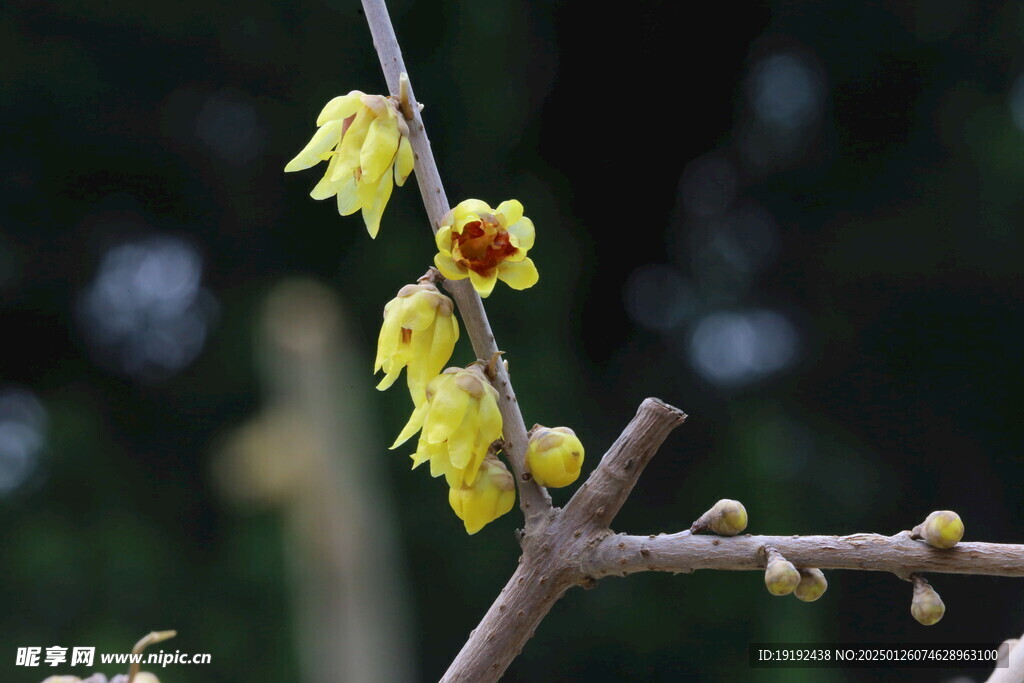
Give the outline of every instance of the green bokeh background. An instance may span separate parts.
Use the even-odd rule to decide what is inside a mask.
[[[743,3],[715,6],[639,1],[603,11],[592,2],[392,2],[392,13],[450,199],[521,200],[537,227],[538,286],[519,294],[500,285],[487,304],[528,422],[573,426],[587,446],[587,473],[646,396],[657,396],[691,415],[649,466],[614,528],[636,534],[679,531],[721,496],[741,499],[757,533],[895,533],[946,507],[963,515],[969,540],[1021,542],[1021,355],[1024,235],[1024,4],[1019,2]],[[354,345],[344,353],[367,376],[348,396],[369,411],[382,475],[391,492],[409,590],[418,678],[437,680],[511,572],[517,556],[515,512],[468,538],[448,508],[443,486],[386,448],[408,416],[402,391],[372,394],[369,370],[382,305],[429,265],[433,247],[415,187],[396,191],[374,242],[358,220],[307,198],[317,173],[283,175],[281,168],[307,140],[322,103],[342,91],[384,89],[365,21],[356,2],[150,3],[10,0],[0,10],[0,314],[6,386],[33,393],[47,410],[46,442],[26,479],[0,499],[0,680],[39,681],[50,672],[14,667],[17,646],[95,644],[100,652],[122,652],[150,629],[177,628],[176,649],[213,654],[211,666],[167,668],[161,681],[296,681],[298,666],[281,522],[274,509],[240,511],[220,496],[209,474],[217,443],[264,405],[253,339],[264,296],[283,278],[308,275],[337,291]],[[544,622],[504,680],[935,680],[936,671],[753,671],[746,666],[749,642],[997,642],[1024,632],[1024,583],[998,578],[933,577],[948,609],[944,621],[927,629],[910,619],[910,586],[887,574],[831,572],[829,593],[812,605],[767,596],[758,574],[639,575],[568,593]],[[154,232],[183,238],[203,255],[203,283],[217,303],[203,350],[188,367],[156,377],[122,372],[84,336],[75,305],[111,244]],[[729,386],[695,370],[690,352],[700,319],[717,311],[775,310],[796,334],[791,363]],[[758,65],[777,55],[794,55],[815,94],[800,125],[785,135],[756,118]],[[770,245],[741,243],[761,267],[742,268],[710,247],[717,228],[694,208],[718,193],[771,215]],[[640,287],[637,271],[655,263],[675,273],[666,289]],[[733,170],[725,184],[699,180],[709,158]],[[672,325],[643,324],[636,307],[679,314]],[[770,92],[782,112],[808,93],[780,87]],[[453,363],[472,360],[464,340]]]

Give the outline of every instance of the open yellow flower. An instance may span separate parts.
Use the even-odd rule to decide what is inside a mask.
[[[339,214],[348,215],[360,210],[370,236],[375,237],[379,229],[381,217],[395,185],[402,186],[413,170],[414,156],[408,137],[408,127],[394,99],[378,95],[369,95],[356,90],[335,98],[324,107],[317,120],[319,128],[305,148],[285,166],[286,173],[311,168],[321,161],[329,161],[324,176],[310,194],[316,200],[336,197]]]
[[[435,264],[445,277],[452,280],[469,278],[481,297],[488,297],[499,278],[514,289],[521,290],[534,286],[539,277],[535,264],[525,255],[534,244],[535,232],[533,222],[523,215],[523,207],[518,200],[503,201],[495,210],[481,200],[469,199],[459,204],[445,216],[435,238],[438,252],[435,256]]]
[[[395,382],[403,367],[407,367],[407,382],[414,404],[419,407],[425,400],[426,385],[442,371],[450,359],[459,335],[459,329],[452,301],[429,282],[404,286],[384,308],[384,320],[379,336],[374,372],[383,370],[386,374],[376,388],[384,391]]]
[[[449,502],[456,515],[463,521],[468,534],[473,535],[487,524],[510,511],[515,502],[515,489],[514,480],[504,464],[493,456],[488,456],[483,462],[475,482],[458,487],[452,487],[449,492]]]
[[[412,456],[414,468],[427,461],[431,462],[431,475],[435,477],[444,474],[450,487],[468,486],[475,482],[479,469],[492,443],[501,438],[503,425],[497,402],[497,391],[490,385],[480,365],[475,363],[466,368],[449,368],[428,383],[425,394],[426,401],[415,409],[409,421],[391,448],[396,448],[417,432],[421,431],[416,453]]]

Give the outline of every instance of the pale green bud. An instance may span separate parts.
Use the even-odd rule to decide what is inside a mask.
[[[911,613],[918,622],[927,626],[933,625],[942,619],[945,611],[944,603],[938,594],[927,581],[919,577],[914,578],[914,591],[911,609]]]
[[[952,511],[945,510],[932,512],[923,523],[914,529],[912,533],[913,537],[922,539],[934,547],[944,549],[953,548],[961,539],[964,532],[964,526],[958,514]]]
[[[816,568],[800,569],[800,581],[794,592],[795,596],[802,601],[807,602],[811,602],[815,601],[821,597],[827,589],[828,584],[822,571]]]
[[[742,532],[746,529],[748,521],[747,513],[743,504],[738,501],[730,499],[722,499],[700,517],[691,527],[691,533],[699,533],[707,531],[722,536],[734,536]]]
[[[765,585],[770,593],[777,596],[783,596],[792,593],[800,583],[801,579],[800,573],[792,563],[779,556],[768,562],[765,574]]]

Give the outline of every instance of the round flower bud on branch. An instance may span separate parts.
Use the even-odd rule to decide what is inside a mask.
[[[738,501],[730,499],[721,499],[710,509],[701,515],[691,526],[690,531],[695,534],[707,532],[722,536],[734,536],[742,532],[746,529],[748,521],[747,513],[743,504]]]
[[[780,553],[773,548],[766,548],[768,559],[765,574],[765,584],[768,590],[772,595],[783,596],[794,592],[801,580],[801,575],[793,564],[785,559]]]
[[[923,523],[915,527],[911,533],[911,538],[923,540],[936,548],[947,549],[956,546],[963,536],[964,526],[960,517],[956,512],[945,510],[931,512]]]
[[[821,597],[827,589],[828,585],[823,573],[820,569],[814,568],[799,570],[800,576],[800,581],[794,592],[795,596],[802,601],[807,602],[811,602],[815,601]]]
[[[552,488],[560,488],[571,484],[579,477],[584,457],[584,448],[572,429],[565,427],[548,428],[537,426],[531,433],[526,455],[527,466],[535,481],[541,486]]]
[[[927,580],[920,576],[915,574],[912,579],[914,585],[911,612],[915,619],[920,623],[927,626],[933,625],[942,619],[945,611],[945,606],[937,592],[932,588]]]

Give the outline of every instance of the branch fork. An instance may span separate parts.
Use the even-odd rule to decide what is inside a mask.
[[[553,508],[547,491],[532,478],[525,465],[528,433],[504,363],[496,361],[501,357],[480,298],[467,279],[442,283],[456,301],[477,358],[487,360],[488,375],[498,394],[504,429],[503,447],[514,472],[525,522],[523,531],[517,533],[523,552],[516,570],[443,677],[443,681],[496,681],[519,653],[553,605],[571,587],[593,588],[600,578],[650,571],[690,573],[698,569],[766,571],[774,560],[805,569],[847,569],[886,571],[914,581],[918,594],[925,589],[916,573],[923,572],[1024,576],[1024,545],[965,543],[942,550],[912,539],[909,531],[889,537],[869,533],[844,536],[774,536],[742,535],[736,519],[715,531],[707,520],[694,522],[693,531],[637,537],[613,532],[610,525],[630,494],[645,466],[672,430],[687,418],[683,412],[657,399],[647,399],[584,484],[580,486],[564,509]],[[417,180],[431,229],[436,233],[450,209],[421,116],[384,0],[361,0],[389,89],[396,94],[404,117],[408,120]]]

